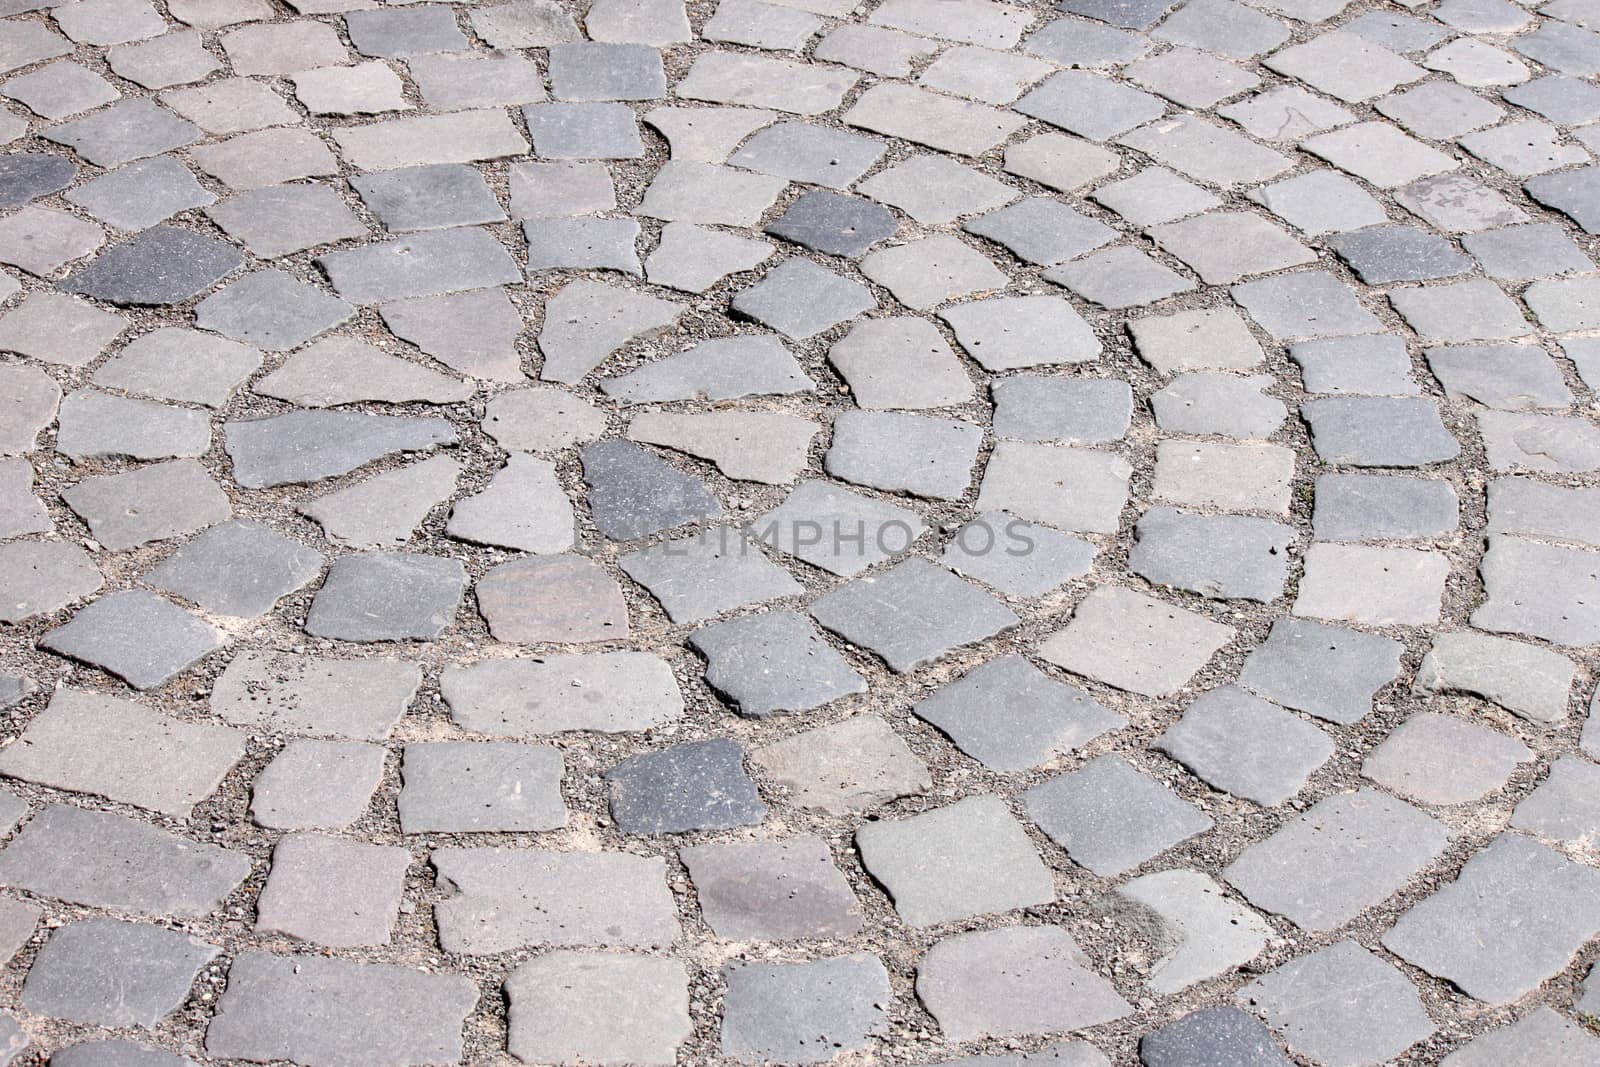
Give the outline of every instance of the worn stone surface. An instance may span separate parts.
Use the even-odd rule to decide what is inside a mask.
[[[217,948],[177,931],[101,918],[90,918],[62,927],[53,934],[33,964],[21,994],[21,1005],[30,1011],[53,1018],[105,1026],[156,1026],[185,1000],[200,969],[221,951]]]
[[[555,830],[566,824],[567,814],[561,795],[562,755],[555,748],[502,742],[433,742],[407,744],[401,769],[403,785],[398,802],[402,831],[409,833],[442,832],[451,833]]]
[[[1025,794],[1028,810],[1040,827],[1078,863],[1101,877],[1111,877],[1131,869],[1184,840],[1211,828],[1212,820],[1116,755],[1099,756],[1081,768],[1034,787]]]
[[[410,853],[401,847],[368,844],[315,833],[292,833],[281,838],[274,849],[271,871],[258,899],[256,926],[258,930],[331,947],[350,947],[387,944],[398,913]]]
[[[781,840],[699,844],[682,849],[682,856],[694,884],[696,896],[708,924],[719,937],[731,940],[779,940],[849,936],[863,928],[862,910],[848,882],[835,865],[826,843],[818,837],[802,835]]]

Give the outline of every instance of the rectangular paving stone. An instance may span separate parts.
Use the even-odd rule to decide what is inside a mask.
[[[95,539],[106,548],[117,551],[188,534],[229,518],[233,510],[230,500],[202,465],[194,460],[184,459],[145,466],[119,474],[90,476],[62,491],[62,497],[69,507],[87,523]]]
[[[87,793],[186,819],[194,805],[212,793],[244,751],[243,733],[228,727],[182,721],[149,710],[132,701],[63,688],[54,692],[49,705],[31,721],[18,740],[0,751],[0,775],[61,789]]]
[[[639,135],[636,117],[627,106],[617,103],[560,103],[533,103],[524,107],[523,112],[537,155],[547,159],[634,159],[644,156],[644,147]]]
[[[404,833],[444,832],[449,833],[541,831],[561,828],[567,821],[567,811],[561,795],[562,755],[558,748],[501,742],[439,742],[407,744],[401,769],[403,784],[399,799],[400,824]]]
[[[857,954],[791,963],[729,963],[720,974],[726,986],[721,1033],[721,1052],[734,1062],[752,1064],[779,1062],[802,1064],[827,1062],[837,1048],[853,1052],[867,1048],[871,1036],[885,1032],[887,1022],[883,1005],[890,999],[888,974],[876,956]]]
[[[387,944],[397,918],[411,856],[407,849],[312,833],[290,833],[279,839],[273,851],[270,872],[258,898],[256,928],[261,933],[286,935],[294,939],[337,948]]]
[[[56,929],[32,964],[19,1001],[26,1010],[54,1019],[108,1027],[157,1026],[186,999],[199,972],[221,950],[179,931],[103,918],[86,918]]]
[[[1107,755],[1095,758],[1077,770],[1055,777],[1027,791],[1024,798],[1029,813],[1045,833],[1062,846],[1075,863],[1102,877],[1115,877],[1213,826],[1212,820],[1118,755]]]
[[[1038,654],[1058,666],[1116,687],[1151,696],[1167,696],[1179,690],[1235,634],[1233,628],[1152,597],[1122,587],[1104,586],[1093,591],[1079,603],[1071,623],[1041,644]]]
[[[1270,703],[1230,686],[1208,691],[1190,704],[1182,719],[1163,733],[1154,746],[1176,759],[1213,787],[1265,806],[1281,804],[1301,791],[1310,775],[1334,754],[1334,742],[1318,728]]]
[[[958,101],[902,85],[890,83],[875,86],[866,91],[842,118],[846,123],[890,136],[899,137],[943,151],[966,156],[979,156],[1008,137],[1025,123],[1025,119],[978,104]]]
[[[403,239],[328,253],[317,260],[340,295],[358,304],[371,304],[520,282],[523,274],[504,247],[483,229],[457,228],[416,234]]]
[[[1600,491],[1553,486],[1527,477],[1503,477],[1490,481],[1488,489],[1488,532],[1513,534],[1600,547]]]
[[[246,487],[261,488],[291,484],[308,484],[347,473],[381,457],[398,453],[431,451],[437,445],[455,443],[455,434],[445,419],[435,417],[389,416],[347,411],[297,411],[265,419],[229,422],[224,427],[225,448],[233,462],[235,480]]]
[[[92,164],[108,168],[189,145],[201,139],[201,131],[197,126],[161,108],[152,100],[137,98],[123,100],[89,115],[44,129],[41,136],[72,148]]]
[[[382,746],[358,741],[329,741],[297,739],[289,741],[257,776],[252,786],[250,814],[256,825],[280,830],[345,829],[365,814],[383,776],[386,752]]]
[[[1437,713],[1425,712],[1413,715],[1393,731],[1362,763],[1362,775],[1409,799],[1426,804],[1454,805],[1477,801],[1490,792],[1502,788],[1520,763],[1533,759],[1534,753],[1518,740],[1477,723]]]
[[[617,953],[552,952],[517,966],[505,983],[508,1011],[508,1049],[522,1062],[673,1064],[679,1047],[694,1032],[689,1013],[688,978],[683,964],[675,960]]]
[[[324,1067],[357,1067],[378,1058],[397,1067],[457,1061],[462,1055],[464,1021],[477,1002],[477,986],[462,976],[432,974],[390,964],[358,962],[307,955],[277,955],[250,950],[237,956],[229,970],[228,982],[206,1034],[206,1050],[211,1056],[262,1061],[281,1059]],[[304,1026],[304,1019],[317,1019],[317,1026]]]
[[[441,690],[456,723],[472,732],[499,737],[529,737],[576,730],[610,733],[643,730],[670,722],[682,715],[683,699],[668,663],[653,654],[638,652],[608,652],[588,654],[546,655],[537,660],[515,659],[489,660],[469,666],[448,665],[441,678]]]
[[[40,646],[122,678],[136,689],[155,689],[225,644],[228,636],[196,615],[143,589],[128,589],[103,596],[76,612],[70,621],[49,631],[40,641]]]
[[[1487,599],[1472,614],[1473,625],[1491,631],[1537,637],[1565,646],[1582,646],[1600,639],[1600,611],[1596,611],[1594,553],[1581,548],[1545,544],[1498,534],[1489,539],[1489,548],[1480,567]]]
[[[1398,625],[1426,626],[1438,622],[1451,561],[1441,553],[1404,548],[1338,544],[1319,542],[1312,544],[1305,554],[1305,572],[1292,610],[1296,615],[1375,626]]]
[[[750,753],[750,763],[761,768],[794,804],[806,809],[838,814],[868,810],[903,796],[921,794],[932,786],[928,768],[881,717],[863,713],[829,726],[804,731]]]
[[[1160,163],[1194,179],[1224,187],[1261,182],[1291,168],[1291,162],[1279,152],[1258,144],[1229,129],[1185,113],[1151,123],[1118,138],[1117,143],[1144,152]]]
[[[841,697],[868,690],[866,682],[837,651],[828,645],[804,616],[791,610],[771,610],[701,627],[690,633],[689,643],[707,659],[706,682],[744,717],[763,718],[782,712],[803,711],[820,707]]]
[[[222,142],[198,145],[188,154],[200,168],[233,190],[244,190],[272,186],[303,178],[331,176],[338,174],[338,159],[324,141],[306,129],[270,129],[237,135]]]
[[[351,738],[376,741],[384,740],[405,711],[421,682],[421,667],[415,662],[389,658],[333,659],[282,652],[244,650],[235,655],[216,682],[210,697],[211,710],[228,722],[255,730]]]
[[[76,904],[146,915],[200,918],[211,913],[250,874],[251,862],[245,854],[183,838],[126,816],[56,804],[47,805],[0,854],[0,885]]]
[[[1249,846],[1222,874],[1256,906],[1284,916],[1306,931],[1321,932],[1338,928],[1389,897],[1442,853],[1451,835],[1446,826],[1405,803],[1370,789],[1327,797],[1268,838]]]
[[[434,850],[431,860],[446,897],[434,906],[442,945],[447,952],[478,955],[537,945],[570,946],[601,944],[645,948],[670,945],[679,933],[676,905],[666,883],[664,860],[615,852],[562,852],[523,848],[443,848]]]
[[[726,104],[768,108],[799,114],[819,114],[838,107],[845,95],[859,80],[859,74],[841,67],[812,65],[754,55],[709,50],[698,57],[673,89],[681,97]]]
[[[825,840],[811,835],[798,835],[780,840],[735,841],[692,845],[681,850],[705,921],[719,938],[730,940],[778,940],[849,937],[863,927],[862,909],[848,882],[835,865]]]
[[[388,170],[400,167],[442,163],[462,163],[524,155],[530,146],[503,110],[468,110],[445,115],[394,119],[367,125],[334,129],[333,137],[346,161],[361,170]]]
[[[1403,540],[1442,537],[1454,532],[1460,520],[1457,494],[1449,481],[1386,475],[1352,474],[1327,474],[1316,478],[1313,529],[1318,540],[1331,541]]]

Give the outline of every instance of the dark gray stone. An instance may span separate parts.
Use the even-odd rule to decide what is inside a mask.
[[[811,710],[845,695],[867,691],[867,684],[845,659],[822,640],[805,616],[791,610],[774,610],[702,627],[690,633],[689,643],[706,657],[708,664],[705,674],[707,682],[744,716],[763,718],[779,712]]]
[[[468,581],[461,561],[419,554],[367,552],[341,557],[334,562],[322,587],[318,590],[306,620],[306,631],[316,636],[356,642],[435,639],[452,623]]]
[[[1451,397],[1470,399],[1489,407],[1506,410],[1565,409],[1573,399],[1560,369],[1544,349],[1536,345],[1498,344],[1427,349],[1426,354],[1429,367]]]
[[[862,255],[875,244],[894,236],[900,224],[889,210],[868,200],[823,190],[814,190],[804,194],[779,217],[765,228],[766,232],[824,253],[854,258]]]
[[[1000,601],[943,568],[915,556],[878,575],[857,579],[815,600],[810,612],[822,625],[853,644],[864,647],[883,658],[896,673],[905,673],[963,646],[991,637],[1018,622],[1018,617]]]
[[[182,838],[126,816],[57,804],[47,805],[0,854],[0,885],[72,903],[155,916],[201,917],[212,913],[251,871],[250,859],[245,854]]]
[[[61,289],[121,305],[163,305],[180,303],[201,292],[243,265],[243,257],[236,248],[181,228],[160,226],[148,229],[127,242],[101,254],[87,266],[59,284]]]
[[[888,1031],[887,1009],[892,1000],[888,974],[876,956],[858,954],[794,963],[739,962],[724,967],[721,975],[728,989],[724,999],[721,1040],[722,1052],[737,1062],[751,1064],[775,1063],[805,1064],[829,1062],[842,1050],[865,1050],[872,1036]]]
[[[1460,452],[1460,444],[1441,421],[1437,403],[1429,398],[1330,397],[1311,400],[1301,405],[1301,413],[1310,425],[1313,445],[1324,462],[1357,466],[1390,467],[1419,467],[1454,459]]]
[[[1251,1015],[1235,1006],[1217,1006],[1194,1011],[1173,1022],[1144,1034],[1139,1043],[1140,1060],[1144,1067],[1290,1067],[1290,1062],[1275,1042],[1270,1031]]]
[[[1502,833],[1466,862],[1458,879],[1409,909],[1382,938],[1384,946],[1405,960],[1458,987],[1472,997],[1495,1005],[1517,1001],[1570,964],[1573,957],[1600,929],[1600,872],[1569,860],[1551,848],[1514,833]]]
[[[549,69],[553,94],[558,100],[577,101],[626,101],[658,99],[666,95],[666,81],[660,51],[644,43],[573,42],[554,45],[549,49]]]
[[[681,472],[642,447],[628,442],[609,440],[585,446],[579,452],[590,493],[588,502],[595,522],[605,536],[613,540],[629,540],[689,523],[719,517],[723,512],[722,505],[705,482]]]
[[[504,221],[508,217],[476,168],[463,164],[446,163],[403,168],[353,176],[350,183],[388,230],[395,232],[441,229]]]
[[[1127,721],[1095,701],[1087,692],[1052,679],[1019,656],[1007,655],[985,662],[912,707],[915,714],[940,729],[965,753],[996,772],[1026,771],[1069,753],[1105,733],[1125,726]]]
[[[443,418],[378,415],[348,411],[297,411],[264,419],[227,422],[224,427],[225,447],[233,463],[234,477],[244,487],[257,488],[310,483],[344,474],[382,457],[398,453],[428,451],[439,444],[454,444],[457,439],[452,426]]]
[[[407,744],[401,769],[403,784],[398,803],[403,833],[454,833],[542,831],[560,829],[568,819],[561,792],[562,754],[557,747],[500,742],[445,742]]]
[[[253,521],[243,520],[218,524],[200,535],[147,575],[145,580],[156,588],[185,598],[209,613],[240,617],[256,617],[271,612],[277,601],[312,581],[321,570],[322,554]]]
[[[1334,754],[1334,742],[1315,726],[1269,703],[1231,686],[1207,692],[1192,702],[1181,720],[1162,735],[1155,745],[1214,787],[1265,806],[1281,804],[1302,790],[1309,776]]]
[[[239,953],[229,971],[228,984],[206,1033],[206,1050],[212,1057],[264,1061],[281,1059],[327,1067],[360,1067],[376,1060],[399,1067],[457,1061],[462,1055],[462,1025],[478,1000],[477,987],[465,977],[430,974],[384,963],[365,963],[307,955],[280,956],[258,951]],[[302,1024],[307,1018],[319,1021],[315,1027]]]
[[[101,918],[87,918],[56,930],[39,953],[22,988],[21,1004],[30,1011],[68,1021],[108,1027],[155,1026],[187,999],[197,973],[221,951],[174,930]]]
[[[1382,225],[1331,236],[1328,242],[1367,284],[1381,285],[1399,281],[1416,281],[1456,276],[1471,269],[1472,261],[1435,233],[1414,227],[1395,225]]]
[[[70,622],[50,631],[38,641],[41,647],[117,675],[139,690],[158,687],[225,643],[225,636],[194,615],[144,590],[126,590],[106,595],[75,614]]]
[[[722,829],[760,824],[768,811],[744,767],[744,747],[727,737],[681,744],[628,758],[610,769],[605,776],[609,786],[609,810],[618,827],[626,833],[660,834]]]
[[[20,207],[34,200],[66,188],[71,184],[77,173],[77,166],[63,154],[12,152],[0,157],[0,210]]]

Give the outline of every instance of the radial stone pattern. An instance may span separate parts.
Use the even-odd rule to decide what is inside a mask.
[[[1594,1067],[1600,1055],[1600,718],[1590,715],[1600,650],[1600,16],[1592,3],[1487,0],[557,0],[17,0],[0,7],[0,1067],[871,1064],[1060,1067]]]

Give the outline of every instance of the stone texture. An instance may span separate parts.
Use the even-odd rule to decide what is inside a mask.
[[[707,658],[706,681],[742,715],[760,718],[782,712],[810,710],[847,694],[866,691],[866,684],[846,660],[824,642],[804,616],[788,610],[775,610],[698,628],[690,635],[690,643]]]
[[[747,962],[727,965],[721,973],[727,989],[724,1000],[721,1045],[723,1054],[740,1063],[821,1063],[833,1059],[838,1049],[858,1050],[867,1047],[870,1038],[887,1030],[886,1006],[891,997],[888,975],[879,959],[863,953],[787,964]]]
[[[39,953],[22,988],[21,1003],[27,1010],[53,1018],[106,1026],[156,1026],[188,997],[190,988],[202,967],[221,950],[177,931],[101,918],[88,918],[57,929]]]
[[[562,758],[560,751],[551,747],[499,742],[438,742],[407,744],[401,769],[403,784],[399,799],[400,826],[405,833],[464,833],[557,830],[567,823],[567,811],[561,796]]]
[[[1321,730],[1271,704],[1236,688],[1226,687],[1205,693],[1191,704],[1180,721],[1165,731],[1156,745],[1214,787],[1266,806],[1281,804],[1301,791],[1310,775],[1334,754],[1334,744]]]
[[[1040,655],[1059,666],[1110,685],[1151,696],[1167,696],[1179,690],[1235,634],[1231,627],[1149,596],[1118,587],[1103,587],[1092,592],[1079,604],[1072,622],[1040,645]]]
[[[553,642],[589,642],[626,637],[629,631],[627,609],[615,579],[594,561],[582,556],[563,554],[520,558],[494,567],[478,581],[475,591],[479,610],[497,640],[526,644]]]
[[[777,940],[848,937],[863,928],[862,910],[847,880],[835,865],[826,843],[819,837],[800,835],[779,840],[699,844],[681,850],[706,922],[718,937],[729,940]]]
[[[114,674],[138,689],[155,689],[226,643],[224,635],[198,617],[157,596],[141,590],[126,590],[106,595],[77,612],[69,622],[50,631],[39,641],[42,647]]]
[[[308,632],[318,636],[356,642],[433,640],[453,621],[468,579],[460,562],[420,554],[392,552],[369,552],[340,557],[330,568],[326,579],[314,599],[305,624]]]
[[[1029,813],[1045,832],[1065,849],[1073,861],[1102,877],[1112,877],[1135,867],[1187,839],[1211,829],[1212,820],[1117,755],[1099,756],[1078,770],[1056,777],[1027,791],[1025,799]]]
[[[680,962],[656,958],[612,953],[554,952],[518,966],[504,983],[509,1004],[508,1046],[513,1055],[526,1062],[636,1063],[646,1065],[669,1065],[675,1062],[678,1046],[692,1034],[686,973]]]
[[[643,730],[675,721],[683,712],[683,700],[670,667],[658,656],[641,651],[546,655],[536,659],[494,659],[468,666],[448,666],[441,679],[441,690],[455,721],[468,731],[494,736],[527,738],[566,731],[627,732]]]
[[[833,725],[808,730],[754,751],[749,759],[783,790],[790,802],[804,808],[834,814],[868,810],[902,797],[922,793],[932,786],[928,768],[883,719],[871,714],[861,714]]]
[[[273,851],[271,871],[258,899],[256,929],[330,947],[350,947],[387,944],[398,914],[410,853],[402,848],[369,844],[315,833],[293,833],[281,837]]]

